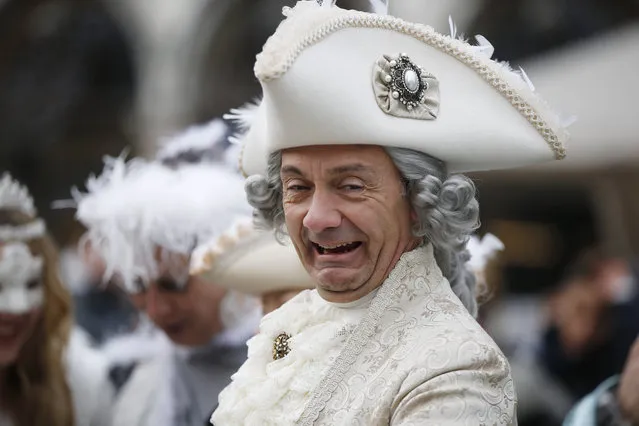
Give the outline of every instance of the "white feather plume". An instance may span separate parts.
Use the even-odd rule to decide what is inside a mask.
[[[498,251],[504,250],[504,245],[502,241],[498,239],[495,235],[489,233],[480,239],[474,235],[470,238],[467,244],[467,249],[469,252],[471,257],[467,264],[470,269],[474,271],[482,271],[490,260],[495,257]]]
[[[336,1],[337,0],[314,0],[322,7],[332,7],[335,5]]]
[[[196,154],[202,157],[209,157],[215,154],[216,147],[223,144],[226,140],[228,128],[222,119],[217,118],[205,124],[192,126],[181,132],[173,136],[162,141],[161,146],[155,157],[160,161],[165,161],[178,158],[182,155]],[[224,147],[218,150],[223,151]]]
[[[90,177],[86,184],[87,192],[74,191],[73,195],[77,205],[76,218],[89,229],[84,239],[101,255],[106,265],[105,279],[110,279],[117,275],[126,289],[133,292],[137,290],[139,279],[143,283],[158,277],[159,269],[156,249],[163,248],[166,252],[188,256],[198,244],[221,234],[238,219],[251,216],[252,210],[245,199],[244,182],[240,175],[226,165],[200,164],[188,164],[178,168],[167,167],[157,162],[134,159],[126,162],[123,156],[116,158],[107,158],[102,175]]]
[[[387,15],[389,9],[388,0],[369,0],[371,12],[375,14],[382,15]]]
[[[227,120],[233,123],[238,129],[238,133],[232,138],[231,142],[236,143],[238,134],[243,134],[249,131],[255,120],[257,113],[262,101],[259,97],[245,104],[240,107],[231,109],[228,113],[223,115],[224,120]]]
[[[450,37],[454,39],[457,38],[457,29],[456,24],[455,24],[451,15],[449,15],[449,20],[448,18],[449,24]]]
[[[240,168],[239,160],[242,152],[243,138],[251,128],[255,121],[262,101],[261,98],[257,98],[239,107],[231,109],[227,114],[223,115],[223,119],[232,123],[237,130],[228,139],[231,145],[225,152],[225,163],[239,172]]]

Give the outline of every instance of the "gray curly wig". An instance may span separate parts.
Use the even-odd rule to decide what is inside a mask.
[[[470,257],[465,245],[470,236],[479,226],[479,206],[475,196],[476,191],[474,183],[468,178],[462,175],[449,175],[443,162],[415,150],[393,147],[385,147],[385,151],[391,158],[399,171],[403,181],[405,194],[419,219],[413,228],[414,235],[432,243],[438,265],[450,283],[452,289],[473,316],[477,316],[476,281],[474,274],[464,266]],[[255,209],[254,215],[257,225],[269,229],[274,229],[279,236],[285,233],[282,184],[280,178],[281,152],[274,152],[269,159],[266,177],[259,175],[249,176],[245,185],[248,201]]]

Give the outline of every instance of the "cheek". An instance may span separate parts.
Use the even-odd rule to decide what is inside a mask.
[[[301,205],[292,205],[288,206],[284,206],[284,221],[286,229],[293,243],[298,247],[302,247],[304,243],[303,242],[304,219],[307,211]]]
[[[131,294],[130,296],[129,294],[129,299],[137,310],[142,311],[146,310],[145,309],[145,296],[142,294]]]
[[[303,224],[303,221],[307,211],[303,205],[297,204],[284,204],[284,214],[286,226],[292,231],[301,228]]]
[[[42,308],[36,308],[29,313],[29,335],[31,335],[35,329],[38,323],[42,317]]]
[[[180,310],[195,317],[209,319],[218,315],[220,303],[226,292],[224,289],[209,283],[198,282],[198,284],[192,283],[188,293],[188,298],[184,298],[179,301]]]
[[[351,203],[342,206],[341,211],[344,217],[371,238],[380,238],[390,232],[394,232],[394,229],[397,229],[399,221],[396,213],[389,209],[383,203],[376,200],[370,200],[369,202],[361,203]]]

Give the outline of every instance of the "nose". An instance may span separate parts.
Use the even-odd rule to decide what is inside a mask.
[[[152,319],[161,319],[170,315],[172,310],[170,301],[166,295],[156,289],[155,286],[151,286],[145,294],[145,310],[148,316]]]
[[[342,214],[337,210],[330,194],[324,191],[316,190],[313,195],[310,206],[303,220],[303,226],[313,233],[318,234],[328,229],[339,227],[342,221]]]
[[[9,289],[4,291],[9,294],[6,294],[6,298],[8,302],[5,311],[11,314],[17,315],[25,313],[29,311],[29,302],[28,297],[26,292],[19,289]]]

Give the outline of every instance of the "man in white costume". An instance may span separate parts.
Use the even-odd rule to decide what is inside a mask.
[[[516,399],[508,361],[474,318],[477,313],[474,275],[465,264],[469,257],[464,245],[479,222],[473,182],[458,172],[506,168],[563,158],[566,134],[560,122],[534,92],[526,77],[491,59],[492,47],[483,37],[478,47],[395,17],[340,9],[329,2],[302,1],[284,11],[286,17],[265,45],[253,69],[263,88],[262,104],[253,112],[253,125],[240,139],[242,144],[241,167],[247,177],[246,192],[260,223],[290,237],[304,266],[316,284],[316,290],[303,292],[262,320],[259,334],[250,340],[247,360],[221,395],[211,421],[215,426],[256,425],[516,425]]]
[[[135,306],[163,333],[153,333],[148,340],[143,334],[121,337],[107,342],[102,349],[116,365],[137,361],[137,366],[119,394],[114,411],[114,425],[201,426],[210,416],[213,401],[230,380],[230,376],[246,359],[246,340],[256,332],[261,314],[258,300],[210,283],[189,274],[190,257],[195,248],[205,242],[220,240],[251,218],[251,209],[245,198],[242,179],[235,163],[233,167],[223,161],[226,127],[220,120],[189,129],[169,140],[154,160],[109,158],[101,175],[87,180],[87,194],[75,193],[78,220],[89,229],[83,240],[105,263],[105,280],[114,282],[127,292]]]

